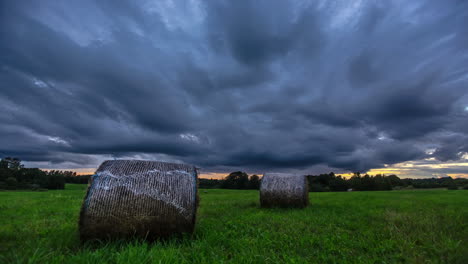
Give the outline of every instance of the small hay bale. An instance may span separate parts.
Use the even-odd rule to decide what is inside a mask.
[[[261,180],[260,193],[260,201],[261,207],[269,208],[270,207],[290,207],[303,208],[307,206],[309,202],[308,181],[306,176],[298,176],[289,174],[271,173],[266,173]]]
[[[128,160],[114,160],[103,162],[91,179],[81,210],[79,224],[80,239],[83,241],[95,239],[124,239],[137,237],[149,240],[153,240],[183,233],[192,233],[195,227],[196,215],[198,203],[197,172],[195,167],[189,165],[150,161]]]

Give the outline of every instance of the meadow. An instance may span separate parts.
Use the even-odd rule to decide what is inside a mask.
[[[121,241],[93,244],[80,244],[77,225],[80,207],[85,193],[86,185],[67,184],[65,189],[43,192],[21,191],[10,191],[0,192],[0,263],[468,263],[468,190],[435,190],[310,193],[310,206],[305,209],[259,209],[259,193],[255,190],[222,190],[216,189],[200,190],[201,203],[198,212],[196,230],[192,236],[153,243],[141,241]]]

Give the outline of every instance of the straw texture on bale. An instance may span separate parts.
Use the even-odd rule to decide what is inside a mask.
[[[260,192],[260,201],[261,207],[290,207],[303,208],[307,206],[309,202],[308,183],[307,177],[287,174],[272,173],[264,174],[264,175],[261,181]]]
[[[84,241],[94,239],[123,239],[136,237],[149,240],[153,240],[183,233],[190,233],[194,231],[198,203],[197,182],[197,172],[195,167],[189,165],[150,161],[128,160],[114,160],[103,162],[91,179],[81,210],[79,224],[80,239]]]

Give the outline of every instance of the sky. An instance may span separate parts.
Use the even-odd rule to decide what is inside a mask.
[[[82,173],[91,172],[103,161],[109,159],[145,159],[194,164],[208,177],[216,177],[237,169],[251,173],[274,172],[289,172],[309,174],[362,172],[396,174],[402,177],[468,177],[468,21],[468,0],[315,1],[198,1],[163,1],[157,0],[112,1],[3,0],[0,4],[0,157],[13,156],[22,159],[27,167],[50,169],[75,169]]]

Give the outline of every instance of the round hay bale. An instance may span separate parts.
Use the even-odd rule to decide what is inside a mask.
[[[136,237],[151,240],[168,237],[177,234],[193,232],[195,226],[196,214],[198,203],[197,172],[195,167],[189,165],[150,161],[128,160],[113,160],[102,163],[91,179],[81,210],[79,224],[80,239],[84,241],[94,239],[123,239]]]
[[[260,193],[260,201],[261,207],[269,208],[270,207],[290,207],[303,208],[307,206],[309,202],[308,181],[306,176],[298,176],[289,174],[271,173],[266,173],[261,180]]]

